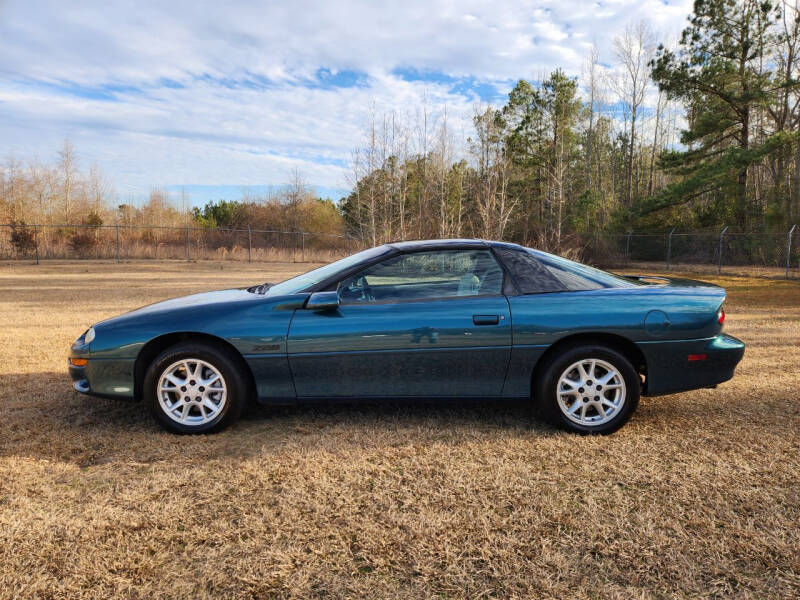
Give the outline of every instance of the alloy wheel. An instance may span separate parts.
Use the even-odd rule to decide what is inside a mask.
[[[619,370],[610,363],[601,359],[587,358],[578,361],[566,368],[558,380],[557,399],[560,410],[570,420],[584,426],[597,426],[607,423],[619,413],[625,403],[626,393],[625,381]]]
[[[227,400],[227,386],[222,374],[214,365],[199,359],[188,358],[176,362],[170,365],[162,372],[157,385],[158,400],[162,410],[172,420],[183,425],[196,426],[205,424],[217,418],[224,408]]]

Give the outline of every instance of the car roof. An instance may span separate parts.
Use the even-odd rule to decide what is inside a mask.
[[[520,247],[515,244],[511,244],[503,242],[488,241],[481,239],[435,239],[433,240],[421,240],[405,241],[386,244],[386,246],[402,252],[435,249],[481,248],[487,248],[491,246],[509,246]]]

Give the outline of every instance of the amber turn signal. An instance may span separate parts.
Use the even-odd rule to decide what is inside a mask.
[[[88,363],[88,359],[84,358],[76,358],[72,357],[68,360],[72,366],[80,366],[78,367],[86,366]]]

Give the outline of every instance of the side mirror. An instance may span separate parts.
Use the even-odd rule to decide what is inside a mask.
[[[335,292],[317,292],[312,294],[307,301],[305,308],[310,310],[319,311],[325,311],[336,310],[339,306],[339,298],[338,293],[334,291]]]

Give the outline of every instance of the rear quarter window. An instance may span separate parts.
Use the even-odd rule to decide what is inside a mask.
[[[570,291],[577,291],[610,288],[622,288],[639,287],[639,284],[599,269],[544,252],[533,250],[526,250]]]
[[[634,283],[598,269],[543,252],[523,248],[495,247],[495,250],[508,269],[523,294],[548,293],[564,291],[580,291],[619,287],[637,287]]]
[[[495,250],[511,274],[520,291],[524,294],[544,293],[565,291],[569,289],[552,273],[531,254],[523,250],[501,247],[496,247]]]

